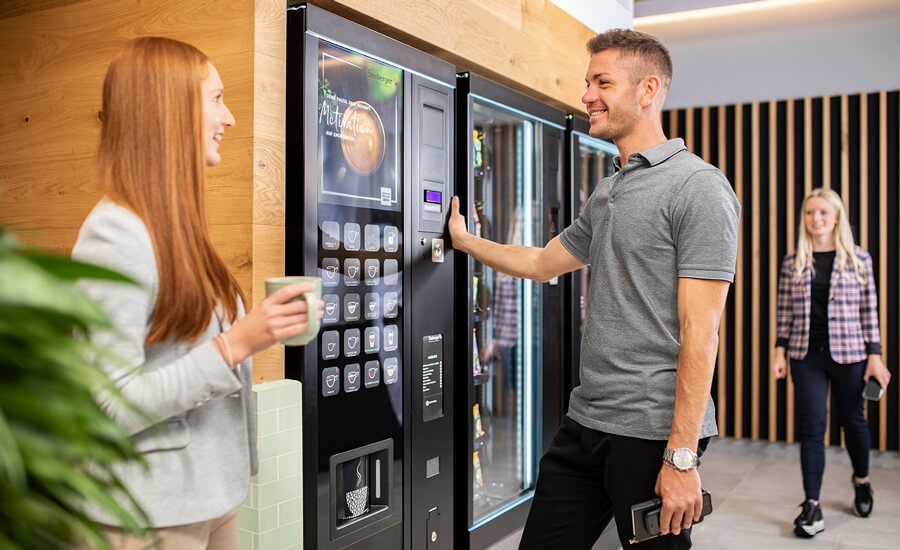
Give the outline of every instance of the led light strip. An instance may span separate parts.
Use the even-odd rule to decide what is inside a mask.
[[[740,14],[750,12],[805,4],[820,3],[826,0],[758,0],[751,2],[690,10],[634,18],[633,22],[635,27],[640,27],[679,22],[710,17]]]

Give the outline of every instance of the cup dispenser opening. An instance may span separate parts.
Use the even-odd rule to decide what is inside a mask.
[[[393,454],[393,440],[386,440],[331,456],[329,460],[330,482],[330,510],[332,540],[350,533],[392,514]]]

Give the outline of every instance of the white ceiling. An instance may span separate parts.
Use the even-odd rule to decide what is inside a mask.
[[[634,4],[632,0],[550,0],[555,4],[597,33],[616,28],[632,28],[632,23]]]
[[[701,35],[719,35],[724,36],[734,33],[748,33],[823,25],[834,23],[845,23],[853,20],[876,19],[882,16],[896,16],[900,9],[900,0],[755,0],[751,1],[719,0],[642,0],[635,5],[635,28],[670,40]],[[705,10],[702,17],[656,21],[642,17],[677,13],[681,16],[689,15],[690,10],[727,6],[719,10]],[[751,4],[755,9],[735,12],[734,7],[744,7]]]

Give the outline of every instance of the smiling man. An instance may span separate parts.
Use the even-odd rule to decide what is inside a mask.
[[[691,548],[690,527],[700,516],[702,504],[698,457],[716,431],[714,408],[709,394],[718,344],[718,325],[735,267],[740,206],[723,173],[687,151],[681,139],[666,140],[661,124],[662,107],[672,76],[672,62],[666,47],[650,35],[628,30],[614,30],[594,36],[587,45],[591,54],[583,99],[590,117],[590,135],[615,142],[618,149],[617,174],[601,180],[576,221],[542,248],[498,244],[469,234],[454,196],[449,224],[453,247],[498,270],[516,276],[542,281],[590,265],[591,274],[580,366],[581,385],[573,389],[568,414],[541,462],[534,499],[519,548],[589,549],[614,516],[623,546],[631,549],[631,506],[659,495],[664,500],[659,524],[664,535],[636,545],[640,548]]]

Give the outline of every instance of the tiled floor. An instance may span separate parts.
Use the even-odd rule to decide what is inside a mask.
[[[826,450],[826,468],[821,498],[826,530],[812,539],[799,539],[793,535],[793,519],[799,512],[798,504],[803,500],[798,445],[727,439],[714,440],[702,460],[701,473],[704,487],[713,495],[714,513],[693,529],[694,548],[705,550],[739,550],[748,549],[779,550],[803,549],[862,550],[900,550],[900,454],[895,452],[881,453],[874,450],[871,455],[870,476],[875,492],[875,504],[872,516],[865,519],[856,517],[851,511],[853,492],[850,480],[852,471],[846,451],[835,449]],[[613,533],[608,528],[593,550],[609,550],[622,549]],[[494,547],[506,549],[516,548],[520,534],[516,534]]]
[[[727,439],[715,440],[704,457],[700,472],[705,486],[712,494],[715,512],[694,530],[695,548],[726,549],[838,549],[843,550],[900,549],[900,456],[897,452],[883,453],[872,451],[870,462],[870,476],[875,492],[874,510],[870,518],[857,518],[852,512],[853,489],[850,481],[852,470],[847,452],[837,448],[829,448],[826,452],[826,468],[820,501],[822,505],[826,530],[810,540],[794,537],[792,523],[803,497],[798,445]]]

